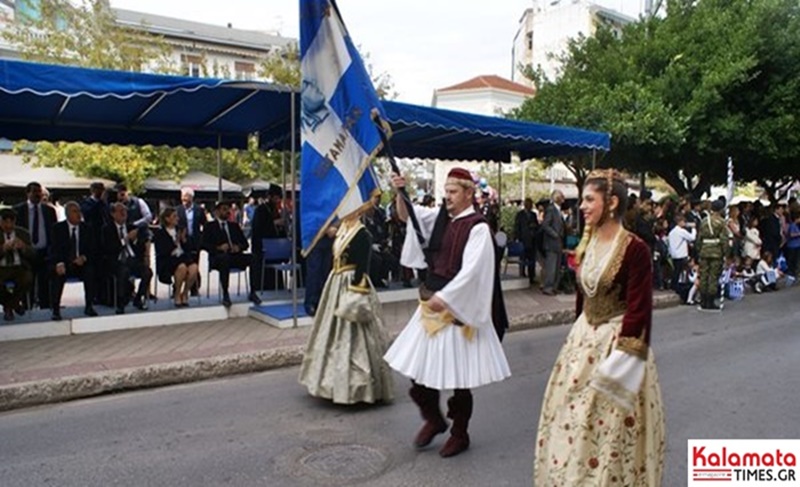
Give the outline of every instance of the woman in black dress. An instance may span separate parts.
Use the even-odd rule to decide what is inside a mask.
[[[186,229],[178,229],[178,216],[176,210],[171,207],[163,210],[160,216],[161,226],[155,231],[154,236],[156,255],[156,270],[159,281],[166,284],[174,283],[174,301],[176,307],[188,307],[189,291],[197,281],[199,273],[198,265],[184,248],[187,240]]]

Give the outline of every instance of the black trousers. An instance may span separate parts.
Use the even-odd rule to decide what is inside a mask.
[[[42,310],[50,307],[50,271],[47,260],[47,248],[35,250],[32,262],[32,271],[34,278],[33,284],[29,290],[30,295],[29,300],[32,307],[36,302]]]
[[[253,262],[253,255],[242,253],[217,253],[212,256],[210,262],[210,268],[219,272],[220,285],[224,294],[228,293],[229,286],[230,272],[232,268],[239,269],[244,269],[249,268],[250,272],[250,282],[259,282],[260,276],[254,275],[254,270],[259,265],[251,265]],[[260,275],[260,268],[255,273]],[[257,279],[253,280],[254,276]]]
[[[130,258],[123,261],[114,261],[110,263],[110,267],[116,279],[116,303],[117,307],[125,307],[129,302],[133,293],[133,287],[131,281],[131,277],[140,277],[140,282],[136,294],[137,298],[146,298],[153,275],[153,271],[141,261],[134,258]]]
[[[94,268],[89,261],[82,266],[77,266],[71,263],[66,266],[66,273],[63,275],[58,275],[54,268],[51,277],[51,302],[53,311],[57,313],[60,309],[61,300],[64,286],[66,282],[67,278],[77,278],[81,280],[84,288],[85,302],[86,307],[92,306],[95,297],[96,283],[96,274]]]

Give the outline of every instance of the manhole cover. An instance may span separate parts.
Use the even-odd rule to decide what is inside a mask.
[[[365,479],[376,475],[384,471],[387,466],[388,460],[387,456],[379,450],[368,446],[355,444],[335,444],[320,447],[299,458],[299,462],[311,475],[332,480],[352,480]]]

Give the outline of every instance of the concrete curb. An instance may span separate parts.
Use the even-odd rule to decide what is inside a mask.
[[[77,399],[130,390],[180,384],[240,374],[259,372],[301,364],[304,346],[293,346],[268,350],[213,357],[102,372],[14,384],[0,387],[0,411],[4,411]],[[574,319],[574,309],[563,309],[530,314],[512,318],[510,328],[511,332],[571,323]],[[679,305],[679,298],[675,295],[659,295],[654,298],[655,308],[664,308]]]

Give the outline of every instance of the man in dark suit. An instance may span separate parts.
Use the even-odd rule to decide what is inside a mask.
[[[25,313],[24,298],[28,293],[33,283],[33,274],[31,270],[34,253],[28,232],[23,228],[16,225],[16,211],[9,207],[3,207],[0,212],[0,303],[3,307],[5,321],[10,321],[14,319],[14,312],[21,315]]]
[[[191,255],[196,263],[199,263],[199,256],[202,246],[202,237],[207,219],[205,211],[201,206],[194,203],[194,189],[186,187],[181,190],[181,200],[182,204],[177,208],[179,230],[186,229],[187,240],[184,250]],[[194,297],[199,293],[200,279],[198,275],[197,284],[191,289],[191,293]]]
[[[131,299],[133,288],[131,280],[132,276],[140,276],[140,282],[133,301],[134,306],[141,310],[146,309],[147,305],[147,294],[153,274],[149,266],[145,264],[144,251],[147,237],[137,225],[127,223],[128,213],[125,204],[117,202],[111,205],[112,211],[112,222],[103,228],[103,253],[106,267],[116,278],[116,314],[124,314],[125,307]]]
[[[564,200],[564,195],[560,190],[554,190],[551,196],[551,203],[546,209],[542,224],[543,238],[543,251],[545,255],[543,293],[547,295],[555,295],[559,279],[561,257],[564,241],[564,223],[562,219],[560,207]]]
[[[48,247],[52,238],[52,230],[57,220],[55,209],[43,202],[43,187],[37,182],[31,182],[26,187],[27,200],[15,206],[17,226],[27,230],[31,238],[31,244],[34,251],[31,264],[34,277],[34,282],[30,290],[30,304],[38,302],[40,308],[45,309],[50,307],[50,275],[47,260]]]
[[[226,202],[218,202],[215,208],[215,219],[207,223],[203,235],[203,249],[209,253],[209,268],[218,271],[224,306],[230,307],[232,303],[229,294],[229,277],[231,268],[244,269],[250,267],[250,279],[253,283],[253,255],[244,253],[248,249],[249,245],[240,226],[236,223],[228,221],[230,214],[230,205]],[[261,300],[252,289],[248,297],[255,304],[260,304]]]
[[[775,260],[780,255],[780,251],[783,244],[782,225],[783,208],[777,203],[773,205],[773,213],[760,220],[760,235],[762,242],[762,256],[764,252],[770,252]]]
[[[93,240],[93,246],[92,251],[97,252],[101,252],[102,228],[110,222],[110,214],[107,200],[109,196],[103,183],[97,181],[90,184],[90,195],[84,198],[80,204],[80,209],[84,220],[89,226]],[[112,299],[105,286],[106,282],[105,276],[99,275],[95,275],[93,299],[100,303],[107,304],[111,304]],[[99,260],[100,255],[88,255],[93,264]],[[112,195],[112,201],[115,201],[115,190],[108,188]]]
[[[64,285],[68,277],[77,277],[83,282],[85,298],[85,304],[84,313],[88,316],[98,316],[93,307],[93,301],[95,294],[95,273],[93,260],[96,255],[95,247],[95,237],[90,225],[81,221],[81,207],[76,201],[70,201],[65,206],[67,220],[55,224],[53,228],[53,239],[50,243],[48,257],[52,270],[51,286],[52,292],[52,319],[56,321],[61,320],[60,306]]]
[[[537,250],[535,244],[535,237],[539,227],[538,217],[533,210],[533,202],[531,198],[525,198],[523,205],[523,209],[518,212],[515,218],[514,231],[514,236],[523,246],[524,252],[523,261],[520,265],[520,275],[528,277],[531,284],[535,281],[536,258]]]

